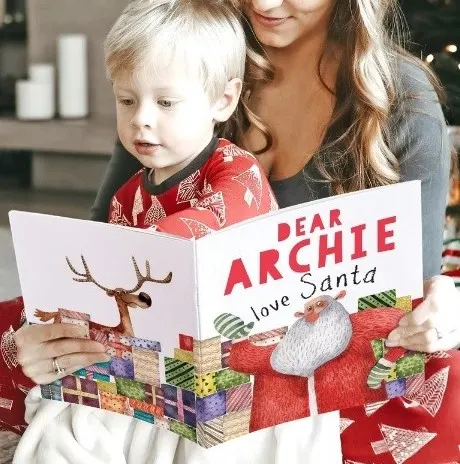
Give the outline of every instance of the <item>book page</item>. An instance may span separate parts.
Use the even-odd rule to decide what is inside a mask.
[[[133,333],[134,337],[160,342],[163,355],[172,356],[178,344],[178,333],[197,334],[194,247],[194,242],[159,234],[153,235],[135,229],[67,218],[21,212],[10,212],[10,220],[21,285],[28,321],[32,323],[41,322],[35,315],[37,309],[46,313],[64,309],[68,311],[89,314],[92,322],[103,326]],[[117,289],[128,294],[124,299],[113,294]],[[149,266],[150,278],[145,278],[148,274],[147,261]],[[133,258],[139,270],[138,277]]]
[[[423,294],[420,182],[414,181],[331,198],[314,203],[300,205],[197,240],[198,309],[200,321],[199,331],[202,343],[219,338],[226,351],[226,364],[214,372],[215,377],[235,378],[235,383],[220,388],[230,402],[231,388],[246,388],[241,414],[246,414],[248,432],[307,416],[389,399],[406,393],[409,378],[422,374],[424,367],[423,355],[385,348],[384,341],[403,315],[410,311]],[[378,364],[383,358],[386,372],[374,376]]]

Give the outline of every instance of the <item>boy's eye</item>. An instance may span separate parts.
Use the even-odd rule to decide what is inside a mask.
[[[163,100],[158,100],[158,104],[163,107],[166,108],[171,108],[173,106],[173,102],[171,100],[167,100],[161,99]]]
[[[133,100],[131,99],[118,99],[119,103],[125,106],[129,106],[133,104]]]

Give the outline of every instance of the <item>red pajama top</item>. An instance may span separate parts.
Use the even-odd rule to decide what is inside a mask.
[[[157,186],[150,179],[149,170],[143,169],[138,172],[116,192],[111,201],[109,216],[109,223],[142,228],[149,228],[189,238],[199,238],[219,229],[268,212],[277,209],[277,204],[268,181],[254,156],[224,139],[213,139],[208,145],[189,165]]]

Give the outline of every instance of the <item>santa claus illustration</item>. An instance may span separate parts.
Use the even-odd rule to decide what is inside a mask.
[[[371,341],[375,339],[385,339],[397,325],[404,312],[395,308],[380,308],[349,314],[339,301],[346,293],[342,291],[334,298],[324,295],[305,302],[304,311],[294,314],[299,318],[289,330],[285,328],[251,336],[241,341],[234,341],[230,352],[229,365],[233,370],[254,375],[254,385],[250,432],[316,414],[386,400],[388,396],[383,380],[395,364],[406,352],[403,348],[392,348],[376,363]]]

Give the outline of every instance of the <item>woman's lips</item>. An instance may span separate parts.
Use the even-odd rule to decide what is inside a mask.
[[[272,18],[264,16],[258,13],[253,10],[253,15],[255,20],[263,26],[268,27],[275,27],[280,25],[287,21],[290,17],[278,18]]]
[[[151,156],[155,154],[159,146],[160,145],[148,144],[150,143],[135,142],[134,144],[136,150],[138,154],[142,155]]]

